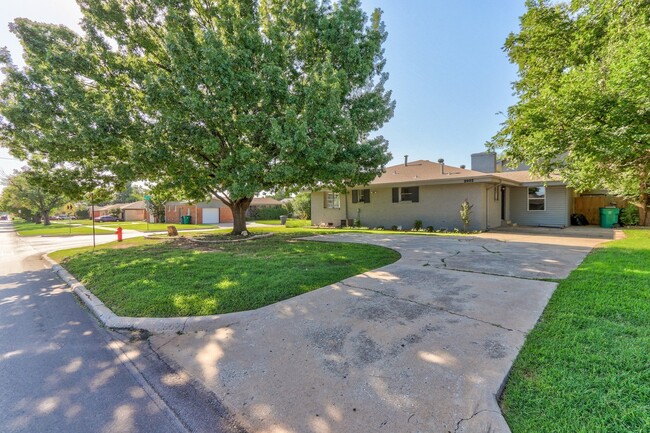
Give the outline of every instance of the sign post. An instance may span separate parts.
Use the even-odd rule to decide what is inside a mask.
[[[147,232],[149,231],[149,227],[151,212],[152,208],[151,197],[150,195],[145,195],[144,197],[145,201],[145,204],[147,212],[146,218],[147,224]]]

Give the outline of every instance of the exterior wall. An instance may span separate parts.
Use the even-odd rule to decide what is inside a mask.
[[[342,219],[346,219],[344,196],[341,197],[341,209],[329,209],[324,207],[324,192],[312,192],[311,197],[311,205],[312,225],[322,225],[320,224],[335,226],[339,226]]]
[[[511,187],[510,204],[512,222],[520,225],[535,226],[560,226],[565,227],[570,225],[570,213],[571,209],[570,200],[570,193],[565,186],[551,186],[546,188],[546,210],[542,211],[527,211],[527,187]]]
[[[407,202],[392,203],[392,187],[365,187],[371,190],[370,203],[352,203],[350,192],[345,196],[341,196],[341,209],[330,209],[324,208],[324,192],[312,192],[312,224],[317,225],[330,223],[335,226],[340,226],[341,220],[346,219],[346,204],[347,206],[347,219],[360,219],[362,225],[370,227],[383,226],[387,229],[393,225],[400,226],[404,229],[409,229],[413,227],[415,220],[422,220],[424,227],[431,226],[435,229],[463,229],[463,224],[459,216],[460,205],[466,197],[473,206],[469,230],[480,230],[485,229],[486,221],[486,190],[484,184],[452,184],[419,186],[419,203]],[[497,206],[493,205],[492,212],[496,212]],[[500,214],[494,214],[499,217],[498,225],[500,225]]]
[[[195,205],[191,205],[184,203],[185,204],[167,205],[165,209],[165,222],[172,224],[180,224],[180,217],[186,215],[190,215],[192,218],[192,223],[196,223],[197,215],[197,209]]]

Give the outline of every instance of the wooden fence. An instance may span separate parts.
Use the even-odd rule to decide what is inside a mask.
[[[627,206],[627,200],[617,197],[601,195],[583,196],[575,197],[574,202],[574,213],[583,214],[587,219],[590,224],[600,225],[600,213],[599,208],[614,205],[619,208],[623,208]]]

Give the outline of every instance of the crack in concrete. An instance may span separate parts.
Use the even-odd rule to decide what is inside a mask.
[[[440,311],[456,316],[479,322],[508,331],[521,333],[522,335],[525,332],[515,329],[508,328],[499,324],[490,322],[480,319],[445,309],[445,308],[431,304],[424,303],[409,299],[396,296],[392,296],[383,292],[373,289],[355,286],[344,282],[338,283],[353,289],[364,290],[372,292],[393,299],[401,301],[413,303],[427,308],[431,308]]]
[[[462,253],[460,252],[462,251],[457,251],[456,253],[440,259],[440,260],[442,263],[444,268],[448,267],[447,266],[446,260],[450,258],[454,257]]]
[[[480,414],[485,412],[489,412],[497,414],[500,416],[502,416],[501,412],[489,409],[483,409],[474,413],[468,418],[461,418],[456,424],[456,426],[454,432],[457,433],[462,423],[470,420],[476,416]],[[487,427],[489,428],[488,432],[491,431],[491,427]]]
[[[501,252],[496,251],[492,251],[485,246],[483,245],[481,245],[481,249],[482,248],[486,251],[490,253],[497,254],[501,254]]]

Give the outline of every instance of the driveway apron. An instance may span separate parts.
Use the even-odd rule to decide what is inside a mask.
[[[401,253],[401,259],[395,263],[247,314],[226,327],[193,331],[181,335],[162,334],[151,337],[152,347],[166,358],[192,374],[218,395],[250,433],[411,432],[509,432],[495,399],[526,336],[538,319],[557,284],[549,280],[565,278],[593,247],[612,234],[611,230],[594,238],[575,236],[553,242],[553,235],[508,234],[479,237],[441,237],[396,235],[372,236],[361,234],[327,235],[314,238],[318,241],[368,243],[389,247]]]

